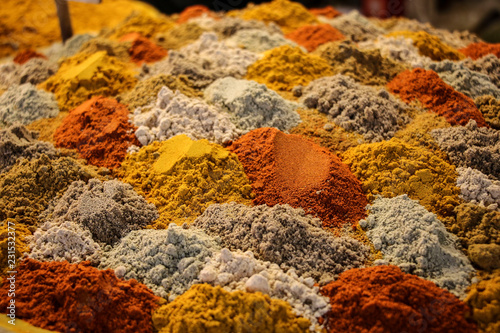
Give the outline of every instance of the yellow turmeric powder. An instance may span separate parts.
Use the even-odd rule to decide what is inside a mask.
[[[194,141],[185,135],[178,135],[166,141],[160,142],[156,141],[149,145],[141,148],[139,152],[128,155],[118,171],[118,175],[123,181],[132,184],[137,192],[143,195],[158,208],[161,217],[155,221],[153,227],[158,228],[165,228],[172,222],[179,224],[190,223],[206,209],[212,203],[236,202],[250,205],[253,196],[251,186],[241,164],[235,155],[222,147],[205,140]]]

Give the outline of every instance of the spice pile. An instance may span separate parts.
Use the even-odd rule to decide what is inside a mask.
[[[451,32],[406,18],[370,19],[355,11],[344,13],[330,7],[309,9],[291,0],[275,0],[235,10],[216,0],[224,12],[197,5],[167,16],[136,0],[104,0],[99,4],[68,2],[76,35],[61,44],[53,0],[5,0],[0,15],[0,57],[0,86],[0,330],[14,322],[56,332],[107,333],[136,332],[182,333],[279,332],[499,332],[500,317],[500,45],[486,43],[470,32]]]

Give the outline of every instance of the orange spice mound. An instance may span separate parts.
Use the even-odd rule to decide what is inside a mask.
[[[340,161],[338,157],[327,150],[301,136],[286,134],[274,128],[261,128],[252,131],[243,136],[227,148],[237,154],[239,160],[242,164],[249,179],[256,197],[253,201],[256,205],[266,204],[272,206],[279,204],[288,204],[295,208],[303,208],[306,213],[315,215],[321,219],[325,228],[335,228],[347,223],[355,224],[366,216],[365,207],[368,202],[362,191],[360,182],[351,172],[348,166]]]
[[[345,39],[345,36],[338,30],[328,24],[319,24],[317,25],[307,25],[300,27],[292,32],[285,35],[285,37],[296,42],[298,44],[306,48],[310,52],[314,51],[317,47],[328,42],[336,41],[340,40]]]
[[[184,9],[179,15],[177,22],[179,24],[187,22],[189,19],[198,17],[204,15],[202,14],[207,14],[207,15],[215,18],[216,16],[211,12],[209,8],[203,5],[193,5]]]
[[[150,63],[158,61],[162,59],[167,56],[168,52],[164,49],[138,33],[130,33],[121,37],[120,42],[131,41],[132,45],[128,50],[131,60],[135,63],[139,65],[146,63]]]
[[[323,16],[329,18],[334,18],[343,14],[334,8],[335,7],[329,6],[325,6],[327,7],[319,8],[313,8],[309,10],[311,13],[317,16]]]
[[[482,114],[478,109],[472,99],[457,91],[452,87],[444,82],[434,71],[418,68],[411,70],[407,70],[401,73],[386,85],[392,93],[398,94],[401,99],[408,103],[417,99],[427,108],[436,113],[442,116],[452,125],[466,125],[471,118],[476,121],[478,126],[487,126],[486,122]]]
[[[458,50],[474,60],[481,58],[489,54],[494,54],[495,56],[500,58],[500,43],[494,43],[479,42],[470,44],[466,47]]]
[[[47,57],[43,54],[37,52],[31,49],[25,49],[25,50],[18,52],[13,60],[14,62],[19,64],[21,65],[33,58],[40,58],[47,59]]]
[[[128,120],[129,111],[126,106],[113,99],[101,97],[94,97],[72,110],[57,129],[54,135],[55,143],[57,147],[63,147],[77,150],[81,158],[87,159],[88,163],[98,166],[112,169],[119,166],[125,157],[129,146],[133,145],[140,146],[139,142],[135,136],[135,127]]]

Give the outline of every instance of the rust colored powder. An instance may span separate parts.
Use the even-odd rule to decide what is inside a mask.
[[[72,110],[55,132],[54,137],[55,143],[57,147],[71,148],[77,150],[82,158],[87,159],[88,163],[101,167],[114,168],[118,167],[125,157],[128,147],[132,145],[141,146],[134,134],[136,128],[128,121],[129,111],[126,106],[113,99],[101,97],[94,97]]]
[[[31,49],[25,49],[25,50],[18,52],[13,60],[14,62],[22,65],[28,61],[33,58],[40,58],[47,59],[47,57],[43,54],[37,52]]]
[[[478,42],[470,44],[466,47],[459,50],[461,52],[474,60],[481,58],[489,54],[494,54],[495,56],[500,58],[500,43],[495,44],[483,42]]]
[[[378,266],[362,269],[352,269],[341,274],[337,280],[327,285],[321,290],[324,295],[330,298],[331,311],[325,315],[327,332],[433,332],[437,333],[450,332],[477,332],[477,326],[465,318],[469,310],[468,306],[446,290],[441,289],[432,282],[420,278],[414,275],[403,273],[398,266]]]
[[[441,78],[434,71],[418,68],[411,70],[407,70],[401,73],[386,85],[391,92],[399,95],[407,103],[417,99],[427,108],[436,113],[442,116],[452,125],[466,125],[471,118],[476,121],[478,126],[487,126],[483,116],[474,103],[472,99],[457,91],[440,79]]]
[[[150,63],[158,61],[162,59],[167,56],[167,51],[141,35],[138,33],[130,33],[123,36],[120,40],[122,42],[131,41],[133,45],[129,48],[128,52],[132,61],[140,66],[143,63]]]
[[[208,16],[216,18],[216,16],[211,12],[209,8],[203,5],[193,5],[184,9],[179,15],[179,17],[177,21],[178,24],[184,23],[191,19],[192,18],[194,18],[207,14]]]
[[[70,264],[66,262],[40,262],[30,259],[24,259],[18,268],[15,282],[16,290],[15,295],[16,317],[27,321],[36,326],[55,331],[73,333],[95,333],[130,332],[139,333],[153,332],[152,319],[152,313],[162,300],[153,294],[145,285],[139,283],[135,280],[124,281],[117,278],[112,270],[99,270],[90,266],[89,261],[78,264]],[[10,301],[9,297],[1,297],[0,302],[1,311],[5,312]],[[5,280],[0,289],[1,295],[7,295],[9,288],[8,280]]]
[[[328,24],[320,24],[316,25],[306,25],[299,28],[286,35],[285,37],[293,41],[307,49],[310,52],[314,51],[317,47],[328,42],[336,41],[340,40],[345,39],[345,36],[339,31],[330,25]]]
[[[313,8],[309,10],[311,13],[317,16],[323,16],[329,18],[334,18],[341,15],[341,12],[340,12],[333,7],[331,6],[327,6],[323,8]]]
[[[365,216],[366,197],[362,192],[360,182],[350,171],[347,165],[343,164],[338,157],[334,155],[327,150],[297,135],[288,135],[274,128],[261,128],[249,132],[231,145],[229,149],[237,154],[251,182],[255,194],[254,205],[266,204],[272,206],[279,204],[288,204],[296,208],[301,207],[308,213],[322,218],[324,228],[334,228],[346,223],[356,223]]]

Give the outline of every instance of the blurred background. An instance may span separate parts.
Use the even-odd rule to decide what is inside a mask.
[[[428,22],[436,27],[452,30],[468,30],[474,32],[486,41],[500,43],[500,0],[340,0],[336,1],[328,0],[297,0],[309,8],[331,5],[344,12],[354,9],[359,9],[364,15],[377,17],[404,16],[424,22]],[[151,4],[161,11],[168,14],[182,11],[187,6],[198,4],[202,4],[214,10],[231,10],[245,7],[250,1],[240,0],[142,0]],[[264,1],[252,1],[257,4]]]

